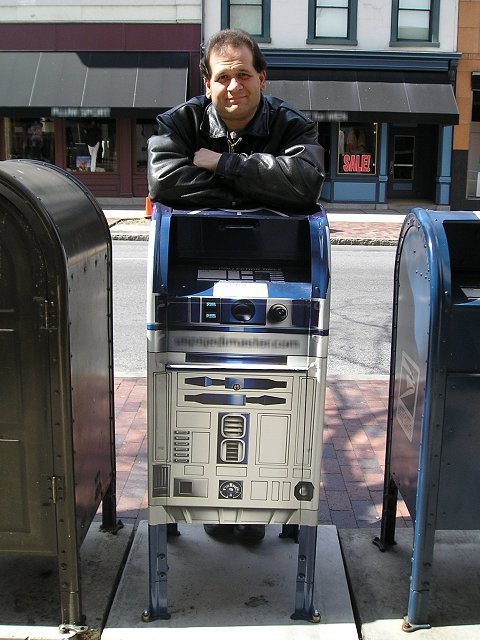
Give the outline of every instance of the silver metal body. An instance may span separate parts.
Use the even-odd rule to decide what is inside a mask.
[[[102,211],[89,192],[69,174],[52,165],[30,160],[11,160],[0,163],[0,372],[0,467],[1,471],[0,528],[0,554],[25,554],[58,557],[61,629],[84,630],[81,597],[79,550],[100,504],[104,529],[112,531],[117,529],[115,487],[115,448],[113,387],[112,258],[110,232]]]

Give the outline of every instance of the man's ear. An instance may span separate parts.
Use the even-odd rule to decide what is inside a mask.
[[[260,87],[261,91],[264,91],[266,87],[266,73],[267,72],[263,71],[259,74],[260,80]]]
[[[205,93],[205,94],[207,98],[211,98],[211,92],[210,83],[209,79],[205,78],[204,77]]]

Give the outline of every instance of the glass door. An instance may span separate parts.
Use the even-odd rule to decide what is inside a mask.
[[[403,132],[401,133],[393,133],[391,137],[391,148],[389,164],[389,198],[413,197],[414,193],[415,163],[415,154],[416,138],[414,134]]]
[[[389,130],[389,171],[387,197],[391,199],[423,199],[434,200],[435,192],[437,169],[438,126],[423,124],[415,126],[390,125]]]

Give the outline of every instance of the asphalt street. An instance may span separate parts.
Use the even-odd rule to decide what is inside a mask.
[[[347,378],[367,376],[384,376],[389,372],[391,318],[395,248],[383,246],[359,246],[341,245],[332,247],[332,277],[330,333],[328,375]],[[113,246],[115,375],[139,377],[146,375],[146,305],[147,241],[114,241]]]

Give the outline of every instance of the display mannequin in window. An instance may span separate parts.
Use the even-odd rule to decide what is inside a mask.
[[[91,158],[90,171],[95,173],[96,169],[97,157],[100,145],[101,139],[101,131],[99,127],[93,119],[85,130],[85,141],[88,147],[89,153]]]
[[[41,121],[35,120],[29,128],[28,133],[30,137],[31,155],[32,158],[40,160],[42,158],[43,138],[43,125]]]
[[[324,179],[323,148],[317,143],[317,132],[314,123],[280,99],[263,95],[266,77],[266,62],[256,42],[245,32],[238,30],[223,30],[210,39],[200,65],[206,89],[205,94],[158,116],[158,135],[149,139],[148,178],[150,199],[178,209],[191,210],[200,208],[225,209],[267,208],[305,214],[316,207]],[[217,537],[233,535],[244,541],[259,541],[265,536],[265,525],[205,525],[206,532]]]

